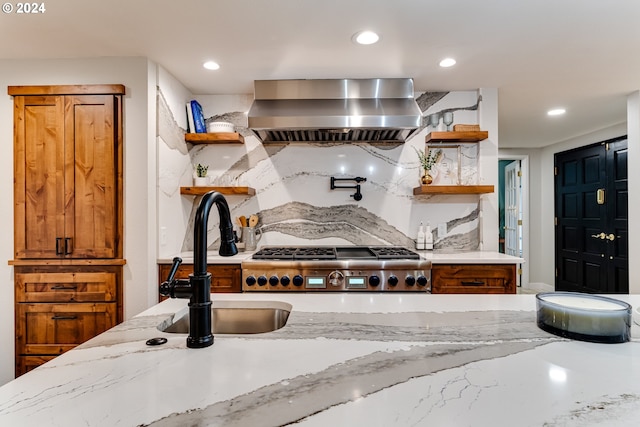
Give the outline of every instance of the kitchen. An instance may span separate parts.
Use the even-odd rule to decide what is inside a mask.
[[[182,251],[189,236],[188,226],[193,206],[192,197],[179,195],[178,188],[189,183],[192,161],[188,154],[179,152],[182,146],[169,147],[167,143],[184,143],[184,139],[167,137],[167,141],[159,142],[155,117],[172,117],[177,124],[169,129],[186,128],[183,112],[184,101],[195,97],[201,101],[208,116],[235,111],[245,111],[253,97],[243,90],[236,95],[214,95],[198,96],[151,59],[140,57],[55,59],[30,59],[17,57],[1,61],[3,86],[29,84],[120,83],[127,87],[125,101],[125,156],[126,160],[125,219],[125,317],[129,318],[157,302],[157,286],[159,279],[156,267],[158,258],[166,258]],[[253,197],[231,196],[229,200],[238,215],[260,212],[300,200],[319,204],[308,195],[316,192],[323,206],[364,206],[371,211],[385,193],[374,191],[380,183],[393,183],[389,159],[408,165],[418,165],[411,146],[419,143],[424,134],[414,137],[406,147],[385,152],[380,148],[345,147],[342,153],[335,147],[325,150],[315,147],[292,145],[283,150],[282,157],[265,152],[282,147],[261,148],[257,140],[248,138],[244,146],[225,146],[198,150],[197,155],[212,165],[212,174],[216,179],[223,170],[222,156],[229,156],[226,165],[235,165],[246,160],[248,168],[238,169],[238,181],[266,190]],[[542,194],[550,194],[552,177],[542,172],[551,168],[554,153],[572,146],[596,142],[626,133],[626,125],[614,125],[579,138],[569,138],[556,146],[528,150],[532,164],[530,182],[541,182],[536,193],[532,192],[531,214],[531,227],[542,231],[540,240],[552,241],[552,213]],[[495,183],[494,163],[505,136],[501,133],[498,145],[498,90],[483,88],[483,118],[467,111],[455,112],[457,123],[479,123],[490,135],[489,143],[480,147],[492,151],[487,156],[480,156],[482,177],[488,183]],[[433,226],[445,219],[442,213],[419,213],[429,210],[430,202],[420,202],[420,207],[401,213],[389,202],[378,207],[377,219],[381,218],[408,237],[416,233],[420,221],[431,221]],[[327,165],[337,160],[363,155],[375,163],[344,164],[349,175],[371,177],[368,183],[363,184],[363,200],[355,204],[348,191],[327,191],[329,177],[341,173],[341,169],[327,170]],[[497,247],[495,196],[481,196],[489,201],[483,223],[486,229],[481,233],[488,248]],[[12,298],[7,297],[1,311],[3,347],[12,348],[14,339]],[[385,196],[407,204],[419,170],[407,169],[402,177],[407,181]],[[539,249],[529,259],[535,270],[546,271],[544,281],[548,282],[553,263],[548,250]],[[4,141],[12,140],[12,101],[8,95],[1,107],[3,120],[0,127]],[[477,102],[477,89],[462,92],[462,99],[445,99],[446,104],[434,108],[454,108],[467,107]],[[12,156],[2,156],[2,194],[12,194]],[[11,351],[1,353],[4,383],[13,377],[13,355]],[[11,205],[6,203],[1,212],[4,235],[13,236]],[[305,243],[306,227],[300,227],[301,235],[279,234],[292,244]],[[471,214],[478,204],[478,196],[465,196],[462,211]],[[3,269],[7,290],[13,287],[12,268],[4,264]],[[262,243],[280,244],[273,233],[266,233]],[[3,245],[4,260],[12,259],[12,245]],[[632,117],[627,125],[633,125],[634,100],[630,95],[629,111]],[[164,97],[169,111],[161,111],[160,96]],[[638,133],[632,126],[629,131],[630,139]],[[291,205],[292,209],[304,209],[306,205]],[[428,92],[429,85],[415,89]],[[247,175],[258,182],[243,181]],[[290,179],[282,185],[280,177]],[[634,253],[633,238],[629,252]],[[299,172],[313,171],[307,176]],[[278,167],[265,167],[270,163]]]

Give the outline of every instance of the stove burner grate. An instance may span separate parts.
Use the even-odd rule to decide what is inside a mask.
[[[264,247],[254,254],[252,258],[258,260],[330,260],[334,260],[338,259],[338,252],[335,247],[327,246],[322,247]],[[368,247],[364,248],[356,247],[348,247],[340,252],[341,258],[346,253],[354,253],[353,259],[370,258],[381,260],[406,259],[420,259],[420,256],[416,253],[403,247],[387,246],[381,246],[379,247]],[[362,253],[371,254],[366,256],[359,253],[358,248]],[[348,255],[345,259],[352,259]]]
[[[420,255],[403,247],[386,247],[371,247],[370,250],[376,255],[377,259],[420,259]]]

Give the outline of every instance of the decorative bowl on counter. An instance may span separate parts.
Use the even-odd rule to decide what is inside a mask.
[[[208,124],[207,129],[209,133],[233,133],[235,130],[234,124],[229,122],[212,122]]]
[[[632,307],[625,302],[611,298],[595,295],[571,292],[549,292],[536,294],[537,318],[537,325],[543,330],[562,337],[585,341],[600,343],[619,343],[629,341],[632,318]]]

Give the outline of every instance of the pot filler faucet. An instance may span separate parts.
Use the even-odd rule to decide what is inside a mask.
[[[189,275],[189,279],[173,279],[182,260],[179,256],[173,259],[173,265],[167,280],[160,285],[160,293],[171,298],[190,298],[189,307],[189,335],[186,342],[188,348],[203,348],[212,345],[214,340],[211,330],[211,301],[210,296],[211,274],[207,272],[207,223],[212,204],[215,203],[218,209],[220,224],[220,243],[219,256],[234,256],[238,251],[235,242],[230,212],[226,200],[222,194],[213,190],[204,195],[197,209],[194,224],[194,272]]]

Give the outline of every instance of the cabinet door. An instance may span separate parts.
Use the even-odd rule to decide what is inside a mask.
[[[121,239],[119,227],[121,209],[119,205],[120,149],[119,127],[120,115],[120,98],[114,95],[38,96],[14,97],[15,157],[15,259],[71,258],[116,258],[120,254],[119,246]]]
[[[117,253],[118,229],[118,213],[117,152],[116,123],[118,119],[116,97],[112,95],[65,96],[65,146],[72,150],[72,156],[66,156],[65,172],[67,176],[65,183],[65,238],[70,239],[66,252],[70,258],[115,258]]]
[[[512,294],[516,292],[516,271],[515,264],[511,265],[481,265],[462,264],[458,265],[434,265],[432,268],[432,293],[477,293],[490,294],[503,293]]]
[[[64,167],[66,163],[64,145],[64,101],[62,96],[15,96],[14,101],[14,180],[15,259],[36,258],[56,258],[60,247],[58,238],[64,238],[64,212],[65,206],[64,183],[65,178]]]

